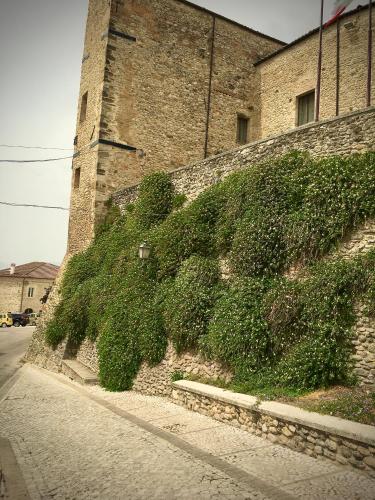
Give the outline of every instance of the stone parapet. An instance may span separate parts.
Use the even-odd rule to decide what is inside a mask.
[[[329,119],[299,127],[282,134],[248,144],[244,146],[189,165],[170,172],[173,183],[178,193],[184,193],[190,202],[210,186],[233,172],[241,170],[253,164],[285,154],[293,150],[299,150],[308,152],[315,157],[322,157],[336,154],[343,155],[375,150],[375,106],[364,110],[354,112],[335,118]],[[137,191],[137,186],[133,185],[117,192],[113,196],[114,203],[123,209],[129,203],[134,201]]]
[[[172,400],[185,407],[247,431],[251,433],[316,458],[331,460],[347,466],[362,470],[375,478],[375,427],[345,420],[335,417],[322,415],[285,404],[274,402],[261,402],[254,397],[241,394],[195,382],[182,380],[173,383]]]

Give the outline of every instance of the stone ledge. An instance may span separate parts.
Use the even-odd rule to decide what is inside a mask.
[[[205,384],[186,380],[182,380],[171,383],[173,387],[210,398],[226,403],[235,405],[245,409],[256,410],[259,402],[257,398],[252,396],[232,392],[228,390]]]
[[[375,427],[347,420],[332,416],[307,411],[300,408],[285,404],[276,402],[262,402],[258,408],[260,412],[278,419],[288,420],[292,423],[296,423],[305,426],[330,434],[362,442],[375,447]]]
[[[219,421],[238,427],[263,438],[316,458],[328,459],[349,467],[354,467],[364,471],[375,478],[375,427],[307,411],[290,405],[276,402],[261,402],[254,397],[229,391],[197,382],[180,380],[172,383],[172,401],[189,409],[212,417]]]
[[[73,380],[81,384],[94,385],[98,383],[98,379],[96,375],[87,367],[81,363],[75,360],[64,359],[62,362],[61,370],[63,374],[64,374]]]
[[[173,387],[239,407],[256,411],[263,414],[279,419],[309,427],[333,435],[338,435],[342,437],[362,442],[375,447],[375,427],[346,420],[336,417],[307,411],[297,407],[277,402],[261,402],[255,397],[230,391],[198,382],[181,380],[172,383]]]

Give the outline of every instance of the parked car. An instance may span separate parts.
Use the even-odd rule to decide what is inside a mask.
[[[4,327],[9,327],[13,325],[13,321],[12,314],[10,313],[0,313],[0,323],[1,327],[6,328]]]
[[[38,318],[40,317],[40,313],[33,313],[35,312],[28,314],[29,320],[29,325],[32,326],[36,326]]]
[[[22,326],[24,327],[25,326],[29,323],[29,319],[27,314],[23,313],[13,313],[11,314],[13,321],[13,326],[17,327]]]

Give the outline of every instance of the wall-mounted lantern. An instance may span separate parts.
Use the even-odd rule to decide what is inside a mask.
[[[139,247],[139,258],[143,260],[144,260],[148,259],[150,255],[151,249],[150,245],[146,242],[143,242]]]

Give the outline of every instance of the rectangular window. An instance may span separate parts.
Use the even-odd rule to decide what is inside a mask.
[[[28,288],[28,297],[33,297],[34,293],[34,288]]]
[[[86,117],[87,110],[88,96],[88,92],[84,93],[81,100],[80,117],[80,122],[81,122],[85,121]]]
[[[245,117],[241,116],[237,116],[237,143],[242,144],[246,144],[248,141],[248,129],[249,119]]]
[[[76,168],[74,171],[74,189],[79,188],[80,182],[80,168]]]
[[[298,114],[297,121],[297,125],[300,126],[314,121],[315,115],[315,90],[312,91],[298,97],[297,98]]]

